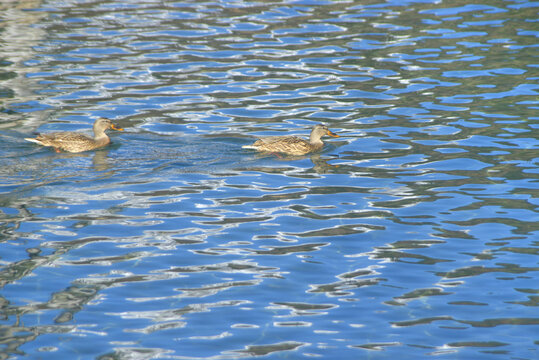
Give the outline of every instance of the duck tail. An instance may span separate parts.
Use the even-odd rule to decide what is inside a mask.
[[[25,138],[23,139],[28,141],[33,142],[40,145],[45,145],[42,142],[34,138]]]

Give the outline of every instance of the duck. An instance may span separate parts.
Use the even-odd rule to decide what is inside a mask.
[[[248,149],[252,149],[263,152],[281,153],[291,155],[304,155],[321,149],[324,143],[321,139],[323,136],[340,137],[339,135],[330,131],[326,125],[322,124],[318,124],[313,127],[308,141],[304,139],[294,136],[273,136],[261,138],[250,145],[241,146],[243,148]]]
[[[78,132],[56,132],[45,134],[39,134],[34,138],[25,138],[25,140],[47,147],[53,147],[57,153],[61,150],[73,153],[77,153],[96,149],[105,146],[110,143],[110,139],[105,132],[106,130],[111,129],[119,131],[123,131],[123,129],[115,126],[109,118],[100,117],[94,123],[93,128],[94,136],[93,138]]]

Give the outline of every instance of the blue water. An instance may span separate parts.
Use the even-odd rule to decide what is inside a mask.
[[[123,1],[52,1],[0,4],[0,140],[0,357],[4,359],[311,359],[534,359],[539,358],[538,273],[538,126],[537,1],[494,1],[472,4],[443,1],[339,2],[335,1],[215,2]],[[87,132],[98,116],[108,116],[126,131],[109,133],[114,143],[102,149],[78,154],[60,153],[23,140],[34,133],[65,130]],[[322,122],[342,137],[328,140],[321,152],[299,157],[262,154],[241,148],[261,136],[294,134],[307,137],[312,125]]]

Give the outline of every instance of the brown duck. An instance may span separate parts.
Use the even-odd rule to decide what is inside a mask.
[[[75,153],[96,149],[105,146],[110,143],[110,138],[106,135],[105,131],[109,129],[123,131],[123,129],[115,126],[108,118],[98,118],[95,122],[93,126],[94,137],[93,138],[83,134],[75,132],[59,132],[44,134],[40,134],[35,138],[25,138],[25,140],[33,142],[43,146],[50,146],[54,148],[56,152],[60,152],[60,150]]]
[[[243,148],[266,152],[282,153],[292,155],[302,155],[319,150],[323,147],[322,137],[326,135],[334,137],[338,137],[340,136],[332,132],[324,124],[318,124],[313,127],[311,132],[309,141],[303,139],[295,136],[275,136],[265,137],[258,140],[251,145],[241,146]]]

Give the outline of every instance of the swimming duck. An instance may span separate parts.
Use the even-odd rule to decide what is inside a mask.
[[[102,147],[110,143],[110,138],[105,133],[106,130],[111,129],[121,131],[124,129],[115,126],[109,119],[101,117],[96,120],[93,126],[94,137],[92,138],[83,134],[75,132],[59,132],[44,134],[40,134],[35,138],[25,138],[25,140],[36,143],[43,146],[53,146],[56,152],[60,152],[60,150],[75,153],[91,150]]]
[[[320,149],[324,146],[321,138],[326,135],[334,137],[338,137],[340,136],[332,132],[324,124],[318,124],[313,127],[311,132],[309,141],[303,139],[295,136],[272,136],[259,139],[251,145],[242,146],[242,148],[249,149],[253,149],[259,151],[281,153],[292,155],[303,155]]]

